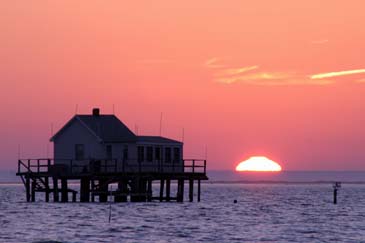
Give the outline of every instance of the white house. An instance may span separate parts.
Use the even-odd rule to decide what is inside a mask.
[[[123,171],[129,172],[140,170],[144,172],[153,171],[161,171],[161,167],[164,172],[175,171],[183,171],[183,143],[175,140],[159,136],[137,136],[114,115],[108,115],[100,114],[99,108],[94,108],[91,115],[76,115],[61,128],[50,140],[54,145],[54,160],[55,165],[65,165],[74,172],[95,169],[103,171],[114,171],[118,172]]]

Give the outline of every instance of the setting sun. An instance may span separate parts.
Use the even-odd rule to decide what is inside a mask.
[[[253,156],[246,160],[239,163],[236,168],[236,171],[281,171],[282,169],[280,165],[276,162],[269,159],[263,156]]]

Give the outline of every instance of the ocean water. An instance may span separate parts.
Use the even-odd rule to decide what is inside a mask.
[[[110,203],[46,203],[42,202],[26,203],[24,199],[24,185],[14,185],[4,184],[0,185],[0,242],[125,242],[365,242],[365,184],[344,183],[339,191],[337,205],[332,204],[333,194],[332,184],[328,183],[251,183],[247,184],[203,183],[202,188],[202,202],[166,203],[125,203],[111,204],[111,223],[108,222]],[[237,203],[232,202],[236,199]]]

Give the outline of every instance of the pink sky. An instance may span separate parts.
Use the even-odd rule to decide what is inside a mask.
[[[160,114],[163,111],[163,135],[180,140],[185,128],[185,157],[204,158],[205,145],[208,147],[208,169],[234,169],[239,161],[253,155],[264,155],[279,162],[285,170],[365,170],[365,60],[364,0],[339,1],[321,0],[295,1],[289,0],[267,1],[220,0],[184,1],[96,1],[14,1],[0,3],[0,102],[1,106],[0,131],[1,169],[16,168],[19,143],[22,157],[46,157],[51,122],[56,132],[73,114],[77,103],[79,113],[89,113],[92,107],[100,107],[102,112],[111,113],[115,103],[115,114],[132,129],[138,124],[139,134],[158,134]]]

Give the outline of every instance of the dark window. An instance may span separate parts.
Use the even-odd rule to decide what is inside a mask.
[[[176,147],[174,149],[174,162],[179,162],[180,160],[180,148]]]
[[[162,160],[161,159],[161,151],[160,147],[156,147],[155,150],[155,159],[158,161]]]
[[[144,161],[144,147],[142,146],[138,146],[138,162],[140,162]]]
[[[152,162],[153,160],[153,149],[150,145],[148,148],[147,146],[147,149],[146,153],[147,151],[147,155],[146,158],[147,156],[147,161]]]
[[[165,162],[167,163],[171,163],[171,148],[165,148]]]
[[[128,160],[128,145],[125,145],[123,149],[123,160],[126,161]]]
[[[107,159],[112,159],[112,145],[107,145],[106,147],[106,151]]]
[[[84,160],[85,155],[84,154],[84,145],[82,144],[75,144],[75,159],[78,160]]]

